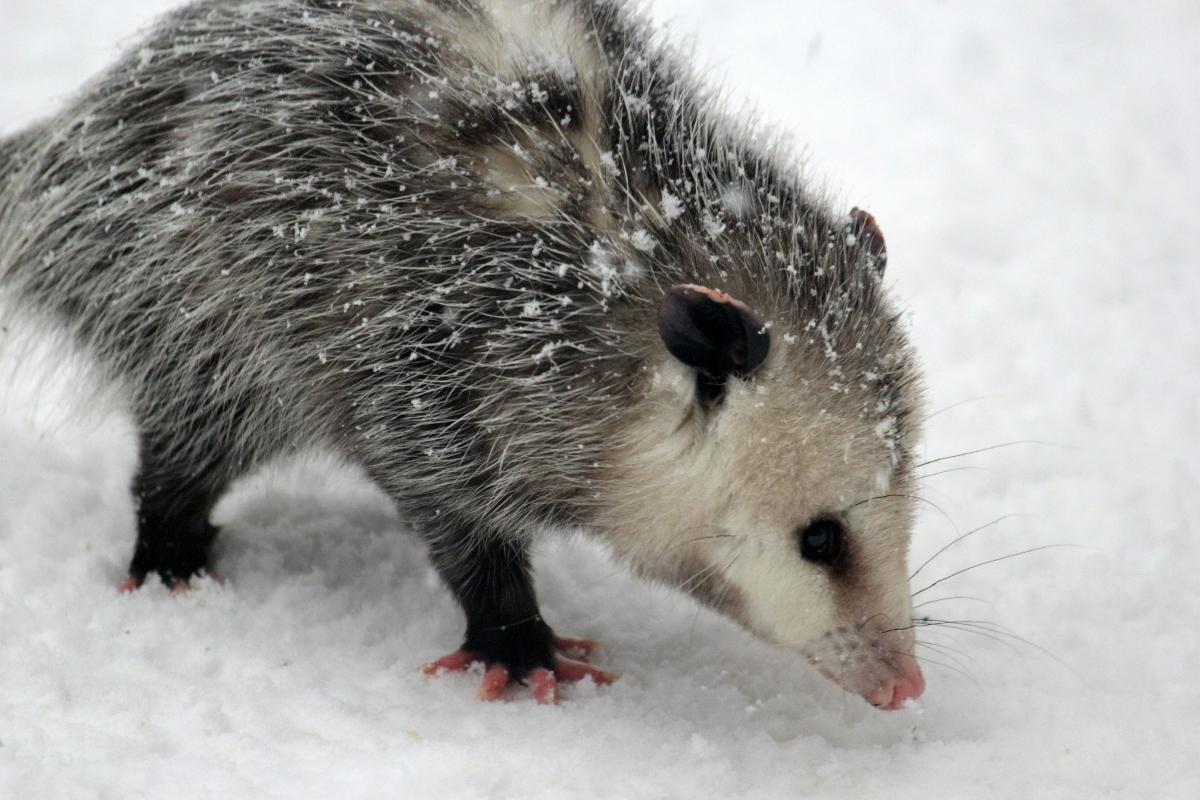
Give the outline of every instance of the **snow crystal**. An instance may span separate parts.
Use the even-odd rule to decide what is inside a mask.
[[[534,362],[540,362],[551,357],[556,350],[563,346],[563,342],[548,342],[539,349],[540,350],[531,357]]]
[[[657,243],[654,237],[646,229],[636,229],[630,236],[630,241],[634,247],[641,251],[649,253],[653,251]]]
[[[625,102],[630,111],[636,114],[645,113],[649,107],[649,102],[643,97],[632,95],[626,95]]]
[[[751,200],[748,187],[743,184],[739,183],[727,186],[722,192],[720,198],[722,207],[736,218],[743,216],[750,210]]]
[[[610,151],[605,151],[600,154],[600,161],[604,168],[609,172],[611,176],[615,177],[619,176],[619,169],[613,155]]]
[[[668,222],[672,222],[684,213],[684,206],[679,197],[664,189],[662,192],[661,203],[661,207],[663,216]]]
[[[726,225],[721,219],[706,211],[702,218],[702,223],[706,233],[709,238],[715,238],[721,235],[726,229]]]

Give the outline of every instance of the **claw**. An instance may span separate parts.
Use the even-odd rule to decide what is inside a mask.
[[[557,681],[554,673],[544,668],[539,668],[532,671],[529,676],[529,683],[533,690],[535,701],[539,704],[557,704],[559,700],[559,693]]]
[[[607,685],[613,683],[616,679],[616,675],[579,661],[559,656],[556,660],[554,672],[558,679],[567,682],[574,682],[582,680],[587,677],[591,677],[594,682],[599,685]]]
[[[556,636],[555,645],[557,650],[572,658],[580,660],[586,660],[590,658],[599,646],[595,640]]]
[[[509,671],[503,664],[493,664],[485,672],[478,695],[479,699],[488,702],[498,700],[502,697],[509,682]]]

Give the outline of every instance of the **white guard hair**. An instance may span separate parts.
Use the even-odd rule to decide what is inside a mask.
[[[0,145],[0,277],[22,303],[55,316],[128,387],[143,436],[143,475],[213,495],[246,469],[281,452],[324,443],[361,462],[423,531],[444,574],[471,569],[469,539],[523,540],[543,526],[581,526],[601,537],[643,574],[681,587],[772,641],[795,648],[849,688],[866,692],[911,646],[905,555],[912,521],[911,474],[920,405],[915,362],[898,319],[883,295],[880,264],[854,235],[853,220],[807,190],[792,162],[728,116],[642,18],[607,0],[360,0],[205,0],[164,18],[149,38],[54,117]],[[730,379],[722,402],[708,410],[696,402],[697,375],[667,354],[655,320],[665,289],[685,282],[727,291],[769,320],[772,352],[754,376]],[[820,514],[844,521],[851,559],[841,575],[801,557],[795,533]]]

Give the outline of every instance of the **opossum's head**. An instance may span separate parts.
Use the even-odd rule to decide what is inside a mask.
[[[768,640],[802,654],[821,673],[880,708],[893,709],[920,695],[925,685],[915,657],[906,559],[914,513],[911,448],[917,435],[915,374],[910,353],[892,315],[881,312],[870,319],[819,317],[787,303],[758,309],[711,288],[680,284],[664,296],[645,394],[630,414],[615,472],[611,535],[618,550],[642,573],[674,584]]]

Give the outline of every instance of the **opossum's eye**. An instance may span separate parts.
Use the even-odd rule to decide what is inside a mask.
[[[729,376],[746,377],[760,366],[769,352],[770,338],[765,322],[745,304],[717,290],[695,285],[687,284],[672,287],[666,294],[660,307],[658,322],[660,335],[669,352],[686,365],[695,369],[703,376],[702,388],[719,389]]]
[[[797,532],[802,557],[807,560],[825,564],[834,564],[843,552],[843,527],[836,519],[822,518],[814,521]]]

